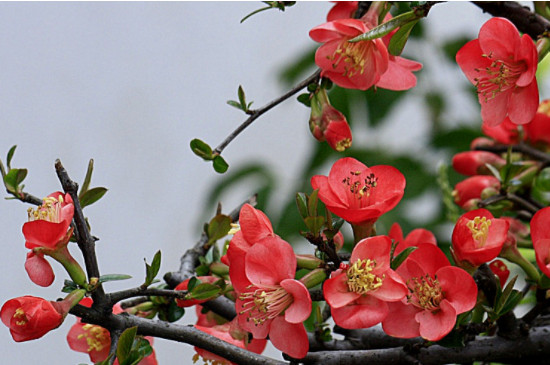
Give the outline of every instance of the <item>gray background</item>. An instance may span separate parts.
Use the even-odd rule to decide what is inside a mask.
[[[244,119],[243,114],[225,104],[227,99],[236,99],[237,85],[242,84],[254,107],[259,107],[286,90],[277,80],[278,72],[305,50],[311,49],[315,44],[308,36],[309,29],[324,22],[330,3],[300,3],[284,13],[274,10],[259,14],[239,25],[241,17],[264,5],[258,2],[238,3],[0,3],[0,157],[5,162],[5,154],[12,145],[18,145],[12,166],[29,168],[25,189],[40,198],[60,188],[52,164],[59,157],[73,179],[82,182],[89,158],[95,158],[95,170],[91,186],[105,186],[110,190],[101,201],[86,209],[94,234],[100,237],[97,250],[101,273],[127,273],[135,278],[123,283],[106,283],[107,291],[140,285],[144,274],[143,258],[150,260],[160,247],[163,254],[162,272],[178,268],[180,254],[197,240],[201,225],[198,218],[208,187],[224,178],[190,152],[189,141],[197,136],[215,146]],[[289,101],[260,119],[223,152],[230,165],[260,159],[279,171],[280,194],[286,193],[299,166],[300,156],[308,153],[313,142],[308,129],[308,110],[296,101]],[[453,109],[448,116],[450,124],[461,115],[479,113],[478,106],[465,101],[458,89],[464,86],[465,78],[455,69],[437,69],[439,55],[432,51],[447,37],[460,29],[474,37],[486,16],[471,4],[447,4],[434,7],[426,23],[433,44],[408,52],[427,66],[419,82],[428,87],[445,86]],[[26,252],[20,226],[26,221],[26,205],[16,201],[0,201],[0,234],[2,253],[0,264],[0,302],[22,295],[33,295],[53,300],[59,296],[64,274],[57,264],[52,264],[58,277],[50,288],[40,288],[30,282],[23,269]],[[36,364],[73,364],[89,362],[87,355],[71,351],[65,341],[66,334],[75,319],[70,315],[62,326],[39,340],[15,344],[5,327],[0,328],[0,349],[3,363]],[[359,127],[354,133],[354,143],[385,143],[390,148],[417,148],[422,141],[424,111],[415,109],[414,92],[385,129],[370,131]],[[190,346],[157,339],[155,346],[160,364],[190,363],[193,352]],[[224,199],[225,206],[230,209],[246,197],[246,188]],[[400,128],[409,140],[408,144],[392,135],[392,128]]]

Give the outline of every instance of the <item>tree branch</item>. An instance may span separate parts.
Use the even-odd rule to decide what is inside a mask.
[[[78,197],[78,184],[70,179],[66,170],[58,158],[55,163],[55,169],[64,191],[72,196],[74,207],[74,216],[75,234],[78,246],[82,253],[84,258],[87,274],[90,282],[95,278],[99,279],[100,275],[97,259],[95,252],[95,238],[90,234]],[[112,310],[112,307],[108,306],[105,300],[106,298],[102,285],[100,283],[92,293],[93,305],[101,307],[104,311],[108,312]]]
[[[118,315],[101,313],[93,308],[88,308],[78,305],[71,309],[70,313],[82,318],[83,322],[99,325],[111,331],[122,330],[132,327],[137,326],[138,330],[138,334],[145,336],[152,336],[185,343],[202,348],[208,351],[232,361],[240,364],[259,365],[263,364],[272,365],[281,365],[286,363],[253,353],[244,349],[235,346],[199,330],[192,326],[186,326],[169,323],[164,321],[147,319],[129,315],[125,313]]]
[[[520,32],[528,34],[535,40],[545,32],[550,31],[550,22],[540,15],[533,13],[530,9],[512,1],[474,1],[473,3],[484,11],[494,16],[503,17],[514,23]]]
[[[166,289],[146,288],[139,287],[125,290],[106,294],[106,302],[111,306],[122,300],[135,297],[142,296],[161,296],[179,299],[184,299],[187,293],[187,290],[172,290]]]

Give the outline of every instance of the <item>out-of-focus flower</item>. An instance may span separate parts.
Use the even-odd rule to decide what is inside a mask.
[[[326,280],[323,286],[324,297],[331,308],[331,314],[336,324],[346,329],[368,328],[381,322],[388,314],[388,302],[400,301],[407,293],[407,287],[403,281],[390,267],[390,259],[391,241],[389,237],[383,236],[375,236],[360,240],[353,250],[348,267],[333,272],[330,279]]]
[[[396,256],[404,250],[409,247],[416,247],[422,243],[428,243],[432,244],[437,245],[436,237],[431,231],[421,228],[413,229],[404,239],[403,231],[398,223],[394,223],[391,227],[388,234],[389,238],[393,240],[396,245],[394,252],[394,256]]]
[[[506,164],[506,160],[494,153],[485,151],[464,151],[466,152],[461,152],[454,155],[452,161],[452,166],[458,173],[469,176],[480,175],[489,175],[491,172],[486,164],[493,166],[498,169],[499,169]]]
[[[327,22],[339,19],[345,19],[352,18],[358,7],[358,1],[335,1],[334,0],[335,4],[327,14]]]
[[[458,51],[456,58],[458,64],[470,82],[477,87],[483,123],[493,127],[503,122],[507,115],[514,124],[525,124],[530,122],[535,115],[539,102],[539,96],[537,82],[535,76],[538,63],[538,55],[536,47],[529,35],[525,34],[521,36],[513,23],[506,19],[496,17],[490,19],[481,27],[478,38],[469,42]]]
[[[236,346],[258,354],[262,353],[267,343],[267,339],[254,339],[248,340],[248,334],[239,327],[236,319],[231,322],[219,325],[207,326],[195,325],[196,328],[220,339]],[[211,362],[212,364],[221,365],[234,365],[235,363],[229,361],[224,358],[197,347],[194,348],[197,354],[193,359],[195,363],[199,356],[203,359],[205,363]]]
[[[504,144],[515,144],[520,142],[520,136],[517,124],[512,123],[507,116],[502,123],[496,126],[491,127],[485,124],[482,124],[482,130],[484,134],[498,142]],[[523,135],[523,140],[525,140],[527,136]]]
[[[550,207],[546,207],[539,210],[533,217],[530,224],[533,247],[535,251],[536,261],[539,268],[546,276],[550,277]]]
[[[550,100],[543,100],[540,104],[533,120],[529,123],[524,126],[525,133],[526,137],[531,144],[538,144],[543,145],[547,148],[550,144]]]
[[[312,177],[311,182],[313,189],[319,189],[318,195],[321,200],[331,212],[351,223],[359,225],[376,221],[381,215],[395,207],[403,196],[406,182],[404,177],[395,167],[382,165],[369,167],[352,158],[342,158],[333,165],[328,176],[317,175]]]
[[[501,288],[502,286],[503,288],[510,274],[510,272],[506,265],[503,261],[499,260],[493,260],[489,265],[489,267],[494,274],[498,277]]]
[[[456,184],[452,194],[453,194],[454,200],[456,204],[465,209],[468,207],[477,207],[477,203],[481,198],[483,191],[491,191],[497,193],[500,188],[500,181],[495,177],[491,175],[476,175],[468,178]]]
[[[458,262],[465,261],[476,267],[492,260],[498,256],[508,235],[509,226],[509,222],[503,219],[495,218],[487,209],[476,209],[466,213],[459,218],[454,228],[452,236],[452,246],[453,254]]]
[[[421,336],[430,341],[439,341],[455,327],[457,315],[470,310],[475,306],[477,298],[477,287],[472,277],[465,271],[457,267],[451,266],[445,255],[437,246],[430,244],[420,244],[396,270],[406,283],[410,294],[400,302],[394,302],[388,303],[390,313],[382,323],[384,331],[391,336],[403,338],[410,338]]]

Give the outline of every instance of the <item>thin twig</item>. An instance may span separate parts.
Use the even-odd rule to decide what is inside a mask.
[[[220,154],[235,138],[258,118],[266,112],[272,108],[276,106],[312,83],[316,82],[319,78],[321,70],[317,70],[316,72],[307,78],[284,94],[278,98],[272,101],[259,109],[253,110],[252,109],[250,117],[246,120],[238,127],[221,143],[214,149],[213,154]]]
[[[184,299],[187,293],[187,290],[172,290],[166,289],[146,288],[139,287],[112,293],[106,294],[108,305],[113,305],[122,300],[135,297],[144,296],[160,296],[179,299]]]

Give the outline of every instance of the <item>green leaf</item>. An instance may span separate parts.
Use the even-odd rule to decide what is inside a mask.
[[[79,197],[81,207],[83,208],[94,203],[103,197],[108,190],[109,189],[107,189],[103,187],[96,187],[91,189],[84,192],[81,197]]]
[[[536,178],[535,183],[536,188],[542,191],[546,192],[550,191],[550,167],[545,167],[547,168],[542,169]]]
[[[308,217],[304,220],[307,227],[309,231],[316,235],[319,233],[323,226],[325,222],[325,218],[322,216],[318,216],[316,217]]]
[[[205,276],[209,274],[210,270],[209,266],[204,264],[203,265],[199,265],[195,270],[196,275],[201,276]]]
[[[239,85],[238,90],[238,98],[242,109],[246,111],[247,110],[246,97],[243,89],[241,85]]]
[[[226,215],[220,214],[216,216],[209,222],[207,230],[207,235],[209,239],[208,243],[212,243],[226,236],[231,228],[231,218]]]
[[[229,167],[227,163],[220,155],[216,155],[213,159],[213,166],[215,171],[219,173],[225,173]]]
[[[395,56],[399,56],[402,52],[413,28],[417,24],[419,20],[415,20],[404,25],[400,27],[398,31],[393,35],[388,46],[389,53]]]
[[[130,354],[137,332],[137,326],[126,329],[121,335],[120,335],[116,351],[116,355],[120,364],[124,363],[128,358]]]
[[[311,101],[310,94],[308,93],[301,93],[297,98],[298,102],[302,103],[303,104],[308,107],[311,107]]]
[[[198,156],[208,161],[213,159],[211,147],[200,139],[194,139],[190,142],[190,146],[193,152]]]
[[[64,279],[64,285],[62,289],[62,292],[66,293],[70,293],[78,289],[78,287],[76,283],[70,280],[66,279],[65,281]]]
[[[176,302],[172,300],[169,305],[167,312],[166,320],[169,322],[174,322],[180,319],[185,313],[185,312],[184,308],[178,306]]]
[[[151,285],[152,283],[159,271],[161,262],[161,251],[159,250],[155,254],[153,259],[151,265],[148,265],[145,261],[146,267],[146,277],[144,285],[147,286]]]
[[[411,11],[406,13],[401,14],[393,18],[388,21],[383,23],[376,27],[361,35],[349,40],[349,42],[356,42],[360,41],[371,40],[382,37],[388,34],[395,29],[420,18],[416,15],[414,11]]]
[[[228,99],[227,104],[236,108],[240,110],[243,110],[242,105],[237,102],[233,100],[229,100]]]
[[[111,281],[115,281],[126,280],[132,278],[132,276],[124,274],[106,274],[99,277],[98,283],[103,283]]]
[[[91,180],[93,169],[94,160],[90,159],[85,177],[84,181],[81,187],[80,191],[78,195],[80,201],[81,201],[84,194],[88,191]]]
[[[396,270],[404,261],[416,248],[417,247],[408,247],[397,255],[392,261],[391,264],[391,269]]]
[[[194,277],[193,277],[189,279],[187,291],[192,291],[197,285],[201,284],[201,282],[198,278]]]
[[[18,145],[13,145],[8,152],[6,160],[6,163],[9,171],[11,168],[11,161],[13,157],[15,150],[17,146]]]
[[[312,217],[313,217],[317,216],[318,196],[318,189],[316,189],[309,195],[308,200],[308,215]]]
[[[305,219],[308,215],[307,200],[307,196],[305,193],[299,192],[297,193],[296,194],[296,204],[298,208],[299,214],[300,212],[301,217]]]
[[[438,345],[449,348],[457,348],[464,347],[465,345],[465,337],[463,333],[455,330],[453,330],[442,339],[436,342]]]
[[[201,283],[193,288],[187,295],[188,299],[195,299],[200,300],[213,298],[219,296],[217,295],[221,292],[221,288],[219,286],[208,283]]]
[[[8,191],[12,193],[16,193],[18,189],[17,189],[20,182],[25,178],[27,174],[27,170],[25,169],[17,169],[13,168],[15,169],[10,169],[4,178],[4,183]]]

